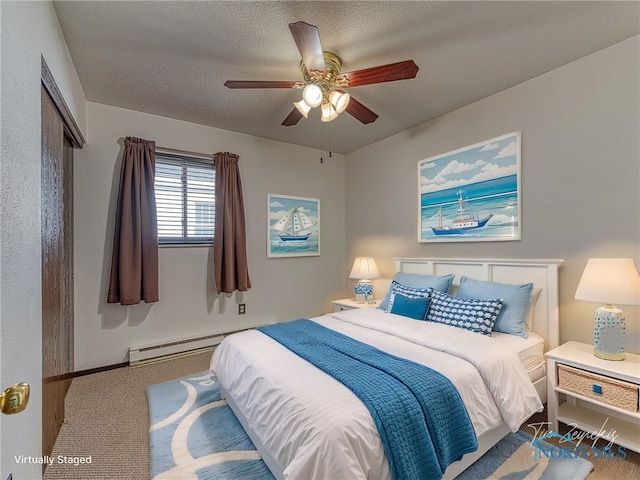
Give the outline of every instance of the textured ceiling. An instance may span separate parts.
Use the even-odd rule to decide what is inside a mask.
[[[321,124],[326,149],[330,129],[332,151],[345,154],[527,80],[640,33],[640,2],[585,1],[516,2],[308,1],[211,1],[189,2],[57,1],[53,2],[87,100],[316,148],[320,146],[321,125],[318,108],[292,128],[280,125],[300,96],[299,89],[229,90],[223,85],[226,80],[301,80],[300,56],[287,25],[301,20],[319,27],[323,49],[342,57],[344,72],[412,59],[421,67],[415,79],[350,88],[349,93],[380,116],[376,122],[365,126],[346,113],[328,124]]]

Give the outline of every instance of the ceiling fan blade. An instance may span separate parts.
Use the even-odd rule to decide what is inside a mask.
[[[417,74],[419,68],[412,59],[404,61],[345,73],[336,76],[336,81],[341,88],[352,87],[394,81],[414,78]]]
[[[345,111],[364,124],[373,123],[379,116],[361,103],[356,100],[351,96],[349,103]]]
[[[293,109],[285,119],[282,123],[283,126],[293,126],[297,124],[303,116],[303,115],[298,109],[294,107]]]
[[[318,28],[305,22],[301,21],[289,24],[289,28],[295,41],[307,70],[307,71],[316,70],[324,73],[326,69],[325,65],[324,56],[319,33]]]
[[[245,89],[268,88],[304,88],[305,83],[300,81],[246,81],[230,80],[225,82],[225,86],[231,89]]]

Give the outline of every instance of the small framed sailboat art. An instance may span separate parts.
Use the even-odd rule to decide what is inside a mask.
[[[316,199],[274,194],[268,194],[267,199],[268,214],[267,253],[267,258],[305,256],[320,256],[320,201]]]
[[[520,191],[520,132],[514,132],[450,152],[418,161],[419,195],[418,242],[451,242],[521,240]]]

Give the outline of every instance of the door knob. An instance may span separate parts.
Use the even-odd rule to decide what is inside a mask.
[[[25,383],[17,383],[4,390],[0,395],[0,411],[5,414],[13,414],[18,413],[24,410],[28,404],[30,388],[29,384]]]

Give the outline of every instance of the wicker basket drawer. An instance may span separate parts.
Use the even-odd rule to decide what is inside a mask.
[[[565,365],[558,364],[558,386],[562,389],[573,392],[592,399],[626,410],[634,412],[638,411],[639,407],[639,386],[634,384],[595,374]]]

